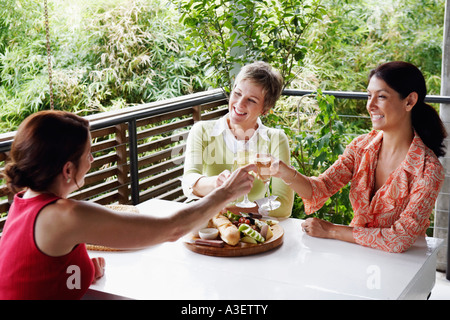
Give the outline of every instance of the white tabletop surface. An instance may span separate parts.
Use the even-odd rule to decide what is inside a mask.
[[[426,299],[435,283],[436,251],[442,245],[442,240],[434,238],[421,238],[405,253],[390,253],[336,240],[313,238],[303,233],[300,227],[302,220],[294,219],[285,219],[279,222],[284,230],[284,240],[280,247],[265,253],[242,257],[213,257],[192,252],[185,247],[182,239],[175,242],[165,243],[141,250],[114,252],[89,251],[90,257],[103,256],[106,261],[105,276],[89,288],[88,296],[104,298],[124,297],[134,299],[162,299],[166,300],[183,299],[195,300],[240,299],[286,299]],[[185,204],[161,200],[150,200],[138,206],[141,214],[158,215],[158,216],[170,214]]]

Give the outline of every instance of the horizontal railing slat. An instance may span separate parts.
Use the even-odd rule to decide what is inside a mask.
[[[180,156],[178,157],[172,158],[166,161],[155,164],[146,168],[142,169],[139,170],[139,178],[141,179],[149,176],[154,175],[174,167],[175,166],[181,165],[184,161],[184,156]]]
[[[139,158],[139,165],[140,167],[147,166],[160,161],[163,160],[178,156],[183,153],[185,148],[185,144],[181,144],[171,148],[156,152],[152,155]]]
[[[96,196],[96,195],[108,192],[112,190],[117,190],[120,186],[120,184],[116,181],[108,181],[110,182],[106,182],[98,184],[97,185],[86,188],[78,192],[79,193],[72,194],[70,198],[78,200],[86,200]]]

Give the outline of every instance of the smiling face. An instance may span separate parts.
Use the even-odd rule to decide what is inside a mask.
[[[231,126],[239,126],[245,130],[254,128],[256,125],[258,117],[263,114],[264,104],[264,96],[262,86],[256,84],[249,80],[242,80],[236,84],[231,94],[229,102],[229,118]]]
[[[371,118],[373,129],[387,131],[402,129],[406,126],[411,127],[411,110],[415,103],[414,96],[418,95],[414,92],[407,97],[402,99],[399,93],[387,85],[385,81],[375,76],[373,76],[370,80],[367,90],[368,92],[368,96],[367,109]]]

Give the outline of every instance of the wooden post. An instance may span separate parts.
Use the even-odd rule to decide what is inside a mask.
[[[202,107],[200,106],[194,106],[193,109],[193,118],[194,122],[200,121],[201,119],[201,113]]]
[[[122,123],[115,126],[116,132],[116,139],[117,145],[116,149],[117,159],[118,177],[117,178],[120,185],[118,190],[119,196],[119,204],[127,204],[130,202],[129,197],[130,193],[129,188],[130,180],[128,175],[129,171],[129,167],[127,164],[127,137],[126,139],[127,123]]]
[[[129,150],[130,166],[130,180],[131,194],[132,204],[136,205],[140,203],[139,186],[139,172],[138,155],[137,134],[137,130],[136,119],[131,119],[128,123]]]

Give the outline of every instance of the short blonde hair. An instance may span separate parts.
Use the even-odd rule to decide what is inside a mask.
[[[239,82],[243,80],[248,80],[258,85],[261,85],[263,89],[264,99],[264,106],[263,110],[266,112],[276,105],[276,101],[280,98],[283,87],[284,82],[283,78],[279,72],[271,67],[268,63],[262,61],[259,61],[246,65],[242,68],[236,78],[233,86],[233,90]]]

